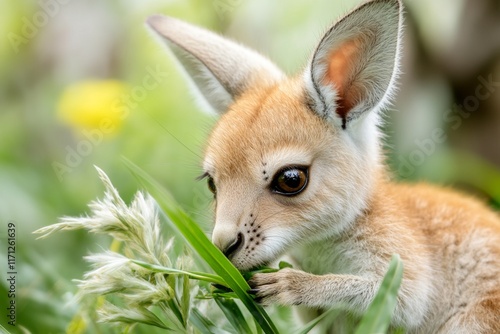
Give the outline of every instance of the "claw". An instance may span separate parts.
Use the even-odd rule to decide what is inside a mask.
[[[247,291],[248,295],[249,294],[255,295],[261,290],[253,288],[248,290]]]

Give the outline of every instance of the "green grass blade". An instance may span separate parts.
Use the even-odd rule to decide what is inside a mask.
[[[214,295],[214,299],[225,315],[228,320],[236,330],[239,333],[252,333],[252,332],[244,316],[239,307],[235,301],[231,299],[227,299],[215,296]]]
[[[179,280],[182,280],[182,294],[181,309],[183,316],[186,321],[185,325],[187,326],[187,320],[189,317],[191,306],[191,294],[189,277],[186,275],[182,275]]]
[[[145,172],[140,168],[128,160],[124,159],[126,165],[143,186],[155,199],[160,207],[169,218],[190,245],[210,266],[225,282],[227,286],[231,288],[263,329],[266,334],[278,333],[278,330],[262,307],[255,302],[251,296],[245,292],[251,288],[240,273],[222,253],[218,248],[214,246],[201,229],[179,206],[168,192]]]
[[[325,312],[309,322],[299,329],[294,332],[296,334],[306,334],[308,333],[323,320],[326,318],[330,317],[332,318],[336,318],[341,311],[342,310],[333,308]]]
[[[154,313],[169,329],[170,331],[178,333],[185,333],[186,331],[185,327],[183,326],[182,322],[179,317],[179,314],[173,309],[177,306],[171,304],[174,302],[172,300],[168,301],[164,301],[158,304],[157,303],[157,308],[152,308],[150,311]],[[157,310],[161,310],[162,311],[157,313]]]
[[[176,275],[187,275],[189,278],[218,284],[225,285],[225,283],[220,276],[212,274],[193,271],[186,271],[178,269],[160,266],[161,265],[155,265],[151,264],[138,260],[130,260],[134,263],[142,267],[154,272],[161,273]]]
[[[185,329],[185,325],[186,321],[183,317],[183,315],[179,307],[179,304],[177,300],[173,300],[176,298],[174,296],[174,299],[171,299],[164,302],[168,307],[180,326],[178,326],[184,329]]]
[[[219,329],[215,324],[196,309],[193,309],[190,318],[191,323],[203,334],[217,334],[226,333],[226,332]]]
[[[8,332],[0,323],[0,331],[1,333],[10,334],[9,330]]]
[[[256,330],[256,334],[262,334],[262,329],[258,324],[254,318],[254,321]]]
[[[397,302],[397,295],[402,280],[403,272],[403,264],[398,254],[394,254],[392,258],[388,270],[374,299],[364,316],[363,316],[355,334],[378,333],[386,333],[391,321]]]
[[[212,294],[212,298],[220,297],[221,298],[230,299],[234,299],[239,297],[233,292],[226,292],[224,293],[214,293]]]

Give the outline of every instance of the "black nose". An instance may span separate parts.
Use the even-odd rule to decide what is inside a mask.
[[[228,258],[229,258],[236,253],[239,248],[243,245],[244,238],[242,233],[238,233],[237,238],[231,243],[227,246],[225,250],[223,250],[223,254]]]

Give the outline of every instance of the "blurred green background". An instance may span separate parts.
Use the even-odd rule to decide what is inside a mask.
[[[71,279],[79,279],[87,268],[81,257],[109,242],[81,232],[68,232],[37,241],[31,232],[42,226],[55,223],[60,216],[84,214],[89,201],[103,194],[93,164],[106,171],[125,199],[129,199],[139,186],[120,160],[126,157],[147,171],[170,190],[187,211],[209,232],[211,225],[210,195],[203,182],[197,182],[204,140],[217,117],[202,111],[190,91],[190,86],[172,58],[144,27],[146,17],[154,13],[168,14],[225,34],[264,53],[290,74],[301,71],[322,33],[335,19],[361,2],[352,0],[339,1],[190,0],[101,1],[97,0],[44,0],[40,1],[0,1],[0,163],[0,273],[7,273],[7,226],[10,221],[16,225],[17,327],[7,326],[7,282],[3,274],[0,286],[0,324],[16,333],[23,326],[33,333],[79,332],[68,328],[79,307],[71,301],[77,289]],[[388,162],[398,178],[408,180],[424,180],[461,187],[500,208],[500,8],[500,0],[420,0],[406,2],[406,21],[399,93],[393,107],[387,112],[386,139]],[[88,333],[99,332],[96,328],[89,328]],[[108,326],[100,332],[112,332]]]

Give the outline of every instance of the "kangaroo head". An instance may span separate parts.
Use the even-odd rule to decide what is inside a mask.
[[[167,43],[212,108],[222,114],[208,141],[203,168],[216,202],[213,242],[224,252],[239,269],[246,270],[274,260],[294,245],[337,235],[346,230],[367,206],[381,162],[378,127],[379,111],[390,98],[397,72],[401,25],[401,5],[399,0],[373,0],[362,5],[330,27],[320,41],[303,73],[294,77],[287,77],[271,62],[259,54],[218,35],[173,18],[158,16],[151,17],[147,22]]]

